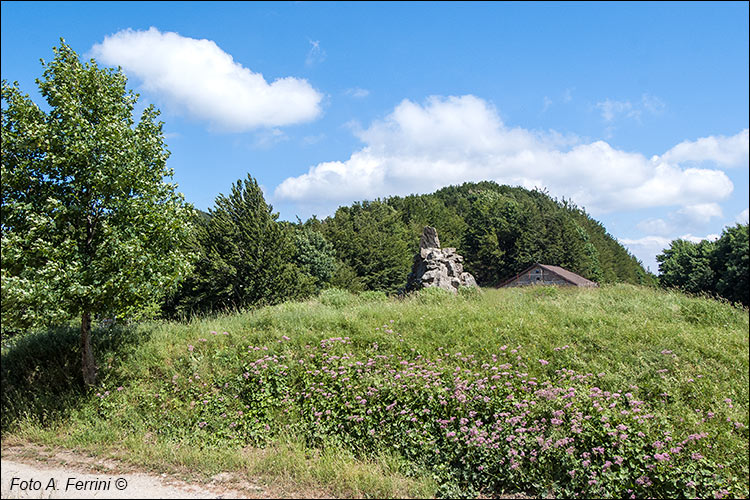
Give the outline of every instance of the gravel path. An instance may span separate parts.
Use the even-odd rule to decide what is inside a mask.
[[[94,456],[72,450],[42,446],[16,439],[4,440],[0,449],[0,498],[122,498],[137,499],[164,498],[324,498],[328,496],[325,492],[309,488],[298,488],[273,484],[258,483],[241,474],[221,473],[205,481],[187,470],[172,474],[158,474],[118,460]]]
[[[203,485],[191,485],[182,481],[141,473],[113,474],[109,472],[82,472],[63,467],[44,464],[29,464],[3,459],[0,463],[1,469],[0,476],[2,485],[0,495],[3,499],[10,498],[111,498],[147,499],[154,498],[162,499],[183,498],[195,499],[202,498],[244,498],[248,494],[219,487],[214,487]]]

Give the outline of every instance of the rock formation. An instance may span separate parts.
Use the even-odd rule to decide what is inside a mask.
[[[427,287],[438,287],[456,293],[460,286],[478,287],[474,278],[470,273],[463,271],[463,257],[456,253],[456,248],[447,248],[441,249],[436,229],[430,226],[426,226],[420,239],[420,246],[419,253],[415,255],[412,270],[408,277],[405,290],[408,292],[418,290]]]

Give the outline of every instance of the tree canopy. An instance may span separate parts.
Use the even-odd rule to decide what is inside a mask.
[[[696,243],[681,239],[673,240],[669,247],[656,257],[659,264],[661,286],[668,288],[677,288],[690,293],[702,293],[720,296],[732,302],[740,303],[746,306],[749,304],[750,284],[749,274],[750,247],[747,224],[738,224],[724,229],[720,238],[715,242],[704,240]]]
[[[401,289],[409,272],[424,225],[437,228],[443,247],[455,247],[465,259],[465,268],[474,275],[480,285],[493,286],[536,262],[561,266],[596,282],[628,282],[636,284],[655,284],[655,278],[596,221],[570,202],[554,200],[545,192],[501,185],[491,182],[479,182],[447,187],[430,194],[394,197],[340,207],[334,215],[316,223],[327,240],[333,245],[345,271],[353,271],[366,289],[393,292]]]
[[[235,310],[257,305],[274,304],[284,300],[308,295],[314,289],[315,280],[310,274],[302,272],[294,261],[298,251],[293,228],[277,222],[278,216],[266,202],[257,181],[248,174],[246,179],[237,181],[232,187],[229,195],[220,194],[216,199],[214,208],[210,209],[207,217],[195,219],[196,232],[194,248],[198,256],[194,272],[187,278],[176,295],[169,300],[166,309],[169,314],[187,315],[225,310]],[[319,276],[327,276],[327,263],[308,259],[306,254],[301,261]],[[318,243],[324,252],[327,248],[324,241],[308,241],[311,247]]]
[[[176,190],[176,185],[164,181],[173,174],[166,164],[168,155],[158,111],[152,106],[145,108],[137,125],[132,116],[138,96],[126,88],[127,79],[120,69],[99,68],[94,60],[82,64],[74,50],[62,40],[51,63],[42,62],[45,72],[36,82],[50,110],[45,112],[14,84],[2,81],[2,304],[3,328],[18,329],[49,325],[78,316],[81,320],[84,382],[91,384],[96,380],[96,369],[91,352],[90,329],[92,316],[137,318],[155,310],[163,294],[176,286],[191,266],[183,244],[190,232],[188,221],[193,209]]]

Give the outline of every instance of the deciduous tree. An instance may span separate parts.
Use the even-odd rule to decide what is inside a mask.
[[[190,262],[182,247],[189,231],[187,221],[193,210],[176,191],[176,185],[164,181],[173,174],[165,164],[169,155],[156,108],[147,106],[136,125],[132,116],[138,96],[126,88],[127,79],[120,69],[99,68],[94,60],[82,64],[74,50],[62,40],[51,63],[42,62],[45,72],[36,82],[49,110],[45,111],[20,90],[17,83],[2,82],[2,303],[3,328],[21,329],[52,324],[75,317],[80,318],[83,380],[90,385],[96,382],[97,369],[91,345],[91,322],[97,315],[135,318],[156,309],[157,301],[189,271]]]

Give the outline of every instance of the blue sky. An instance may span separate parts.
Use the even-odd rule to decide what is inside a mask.
[[[442,3],[2,2],[1,34],[2,78],[17,82],[38,102],[42,102],[33,79],[41,76],[40,58],[50,60],[61,36],[84,58],[94,57],[101,66],[122,66],[142,105],[154,103],[162,112],[175,179],[188,200],[201,210],[211,207],[216,196],[248,173],[257,179],[282,220],[331,215],[339,205],[388,195],[431,192],[445,185],[482,180],[547,189],[554,197],[570,199],[587,210],[651,270],[658,270],[654,257],[673,239],[717,237],[725,226],[748,221],[748,115],[749,111],[748,2],[673,3]]]

